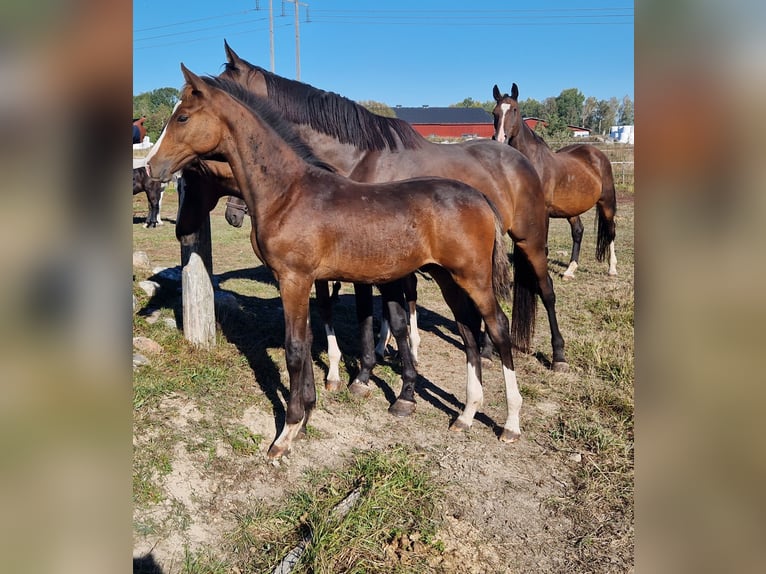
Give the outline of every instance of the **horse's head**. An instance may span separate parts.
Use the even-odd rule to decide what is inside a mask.
[[[218,77],[236,82],[255,94],[264,98],[268,96],[267,86],[263,69],[248,62],[239,57],[231,48],[226,41],[224,41],[227,60],[224,71]]]
[[[503,143],[508,143],[513,137],[517,136],[521,128],[522,119],[520,115],[518,103],[518,86],[513,82],[511,94],[501,94],[496,84],[493,89],[493,95],[496,102],[496,105],[492,112],[495,132],[492,138]]]
[[[238,228],[243,225],[244,217],[248,214],[248,210],[247,206],[243,200],[234,196],[230,196],[226,203],[225,220],[231,225]]]
[[[201,156],[216,153],[223,138],[224,128],[222,123],[214,112],[213,100],[221,94],[207,85],[204,80],[194,74],[181,64],[186,83],[181,93],[180,98],[159,138],[146,158],[147,171],[152,178],[164,181],[169,181],[173,173],[183,168]]]

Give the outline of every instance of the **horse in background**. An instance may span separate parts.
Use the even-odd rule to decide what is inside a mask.
[[[143,116],[140,118],[133,118],[132,139],[133,139],[132,144],[139,144],[143,142],[145,135],[146,137],[147,130],[144,123],[147,117]]]
[[[554,153],[543,139],[524,122],[518,108],[518,86],[513,82],[511,94],[501,94],[496,84],[492,90],[496,105],[493,111],[495,131],[493,139],[510,145],[528,157],[538,172],[543,186],[549,218],[566,218],[570,224],[573,243],[569,265],[562,277],[568,280],[574,279],[578,263],[580,249],[584,228],[579,216],[596,205],[597,209],[597,228],[596,261],[603,262],[609,249],[609,275],[617,275],[617,262],[614,245],[615,235],[616,194],[611,163],[605,154],[592,145],[584,144],[567,145]]]
[[[162,197],[164,190],[164,184],[156,180],[150,178],[145,167],[133,167],[133,195],[144,192],[148,198],[149,210],[144,227],[149,228],[153,228],[162,224],[160,212]]]

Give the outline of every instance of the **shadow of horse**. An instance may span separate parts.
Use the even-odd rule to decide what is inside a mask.
[[[163,570],[156,562],[152,553],[150,553],[143,556],[133,558],[133,574],[164,574]]]
[[[274,416],[275,432],[280,433],[285,423],[287,401],[290,395],[288,386],[283,382],[280,367],[269,351],[284,349],[284,325],[282,301],[280,297],[262,297],[238,293],[224,289],[217,290],[234,295],[241,311],[217,316],[217,325],[228,342],[234,345],[246,359],[253,373],[254,381],[271,404]],[[351,381],[361,369],[360,359],[361,347],[358,332],[355,296],[351,294],[339,294],[335,304],[336,334],[343,347],[342,365]],[[183,313],[179,281],[164,272],[148,277],[160,285],[160,289],[136,315],[147,316],[159,309],[172,310],[179,329],[183,330]],[[447,415],[452,423],[465,405],[454,394],[445,390],[418,372],[414,391],[421,399]],[[454,320],[420,306],[419,322],[420,328],[463,350]],[[313,340],[311,350],[312,362],[327,374],[329,367],[324,343],[325,335],[316,302],[312,297],[310,307]],[[223,272],[214,276],[213,283],[220,286],[229,280],[244,279],[276,287],[277,282],[270,270],[264,265]],[[397,391],[383,378],[373,372],[370,381],[380,389],[389,405],[397,401]],[[474,420],[497,432],[502,428],[480,410]],[[394,358],[378,363],[387,365],[401,378],[401,362]],[[382,304],[380,294],[374,295],[375,322],[379,321]],[[423,274],[422,280],[431,281],[430,276]]]

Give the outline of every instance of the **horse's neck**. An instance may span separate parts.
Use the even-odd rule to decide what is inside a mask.
[[[541,163],[545,160],[547,156],[553,156],[554,153],[545,142],[536,138],[531,128],[522,120],[521,128],[518,135],[510,141],[511,145],[527,157],[539,171]]]
[[[368,152],[360,149],[349,143],[344,143],[332,136],[313,129],[309,125],[293,124],[301,138],[311,149],[317,158],[333,167],[338,174],[348,177],[365,157]]]
[[[241,117],[230,118],[229,122],[231,138],[225,151],[231,170],[249,209],[257,217],[264,216],[286,200],[287,192],[295,182],[306,174],[308,165],[287,143],[260,120],[247,118],[244,113]]]

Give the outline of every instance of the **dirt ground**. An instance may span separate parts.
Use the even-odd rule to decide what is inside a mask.
[[[400,382],[386,374],[399,369],[394,358],[389,371],[377,366],[372,396],[359,404],[348,404],[323,391],[326,364],[314,361],[320,399],[310,424],[319,432],[295,444],[291,455],[278,463],[268,461],[265,454],[278,429],[272,397],[266,397],[256,372],[246,369],[237,370],[237,383],[250,389],[254,401],[244,408],[244,415],[230,418],[226,424],[240,423],[263,438],[257,454],[245,457],[235,455],[226,443],[217,444],[215,456],[219,463],[210,465],[210,453],[189,451],[180,440],[172,450],[171,471],[161,480],[167,497],[162,502],[134,510],[134,525],[151,520],[177,521],[178,527],[162,537],[134,528],[134,557],[151,555],[165,574],[182,571],[184,548],[220,547],[222,534],[232,529],[238,509],[254,500],[272,501],[300,481],[305,469],[339,465],[348,460],[354,449],[382,449],[405,444],[424,457],[446,493],[439,507],[442,524],[438,536],[446,548],[436,571],[470,573],[571,572],[575,571],[632,572],[632,556],[616,549],[612,564],[601,562],[590,567],[578,565],[570,517],[552,510],[551,502],[565,498],[578,487],[574,478],[589,453],[563,452],[552,447],[546,436],[560,415],[559,391],[577,385],[581,374],[575,364],[569,373],[551,373],[544,358],[550,356],[549,330],[540,304],[535,344],[538,354],[514,356],[520,386],[534,386],[534,396],[525,398],[521,416],[522,440],[510,445],[498,441],[495,428],[505,421],[505,398],[500,362],[484,363],[484,404],[469,432],[451,433],[447,427],[458,414],[465,398],[465,357],[449,311],[436,289],[422,276],[419,323],[422,333],[416,413],[407,419],[394,418],[386,411],[398,392]],[[202,424],[218,425],[217,415],[181,393],[165,396],[152,416],[170,423],[181,434]],[[619,280],[606,279],[606,266],[594,262],[592,246],[584,244],[582,260],[588,261],[576,282],[598,281],[597,290],[632,290],[633,270],[622,266]],[[177,266],[177,243],[167,251],[147,249],[154,265]],[[172,224],[153,230],[137,229],[136,248],[146,248],[142,241],[145,233],[162,233],[174,242]],[[338,305],[353,314],[352,289],[344,285]],[[149,448],[155,437],[150,432],[134,436],[134,449]],[[283,357],[275,354],[273,364],[285,386],[287,381]],[[632,241],[632,205],[628,218],[617,222]],[[355,344],[338,336],[342,351],[351,353]],[[554,276],[559,292],[576,289]],[[560,297],[559,314],[566,315],[566,297]],[[586,237],[593,241],[593,229],[586,222]],[[632,529],[632,524],[616,524],[616,530]],[[247,229],[242,231],[242,243],[247,247]],[[163,203],[163,214],[172,213],[172,208]],[[553,273],[563,267],[552,265]]]

